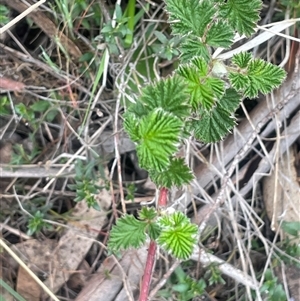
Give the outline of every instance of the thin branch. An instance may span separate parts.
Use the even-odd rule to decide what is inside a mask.
[[[0,246],[4,248],[9,254],[10,256],[14,258],[17,262],[39,285],[52,299],[52,300],[59,301],[59,300],[49,289],[30,269],[12,250],[8,247],[4,241],[0,238]]]
[[[47,1],[45,0],[40,0],[40,1],[32,5],[23,12],[8,23],[2,27],[0,29],[0,35],[2,34],[11,27],[17,23],[22,19],[32,12],[34,10],[41,5]]]

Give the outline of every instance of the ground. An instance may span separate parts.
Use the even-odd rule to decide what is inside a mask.
[[[108,234],[117,217],[126,212],[136,214],[137,210],[155,198],[155,187],[144,170],[139,167],[134,145],[123,130],[122,117],[128,106],[138,97],[141,87],[156,79],[170,75],[178,64],[177,40],[172,40],[163,1],[69,1],[57,0],[44,3],[0,35],[0,208],[1,250],[0,259],[1,291],[0,300],[49,300],[52,291],[52,300],[137,300],[147,252],[147,246],[111,257],[106,250]],[[170,207],[188,214],[192,221],[200,226],[201,233],[200,246],[187,263],[180,263],[161,252],[158,256],[150,294],[152,300],[276,300],[286,300],[280,295],[285,292],[291,300],[300,300],[299,242],[300,192],[300,115],[299,22],[296,2],[287,9],[285,1],[264,1],[260,24],[273,26],[275,21],[286,20],[286,29],[273,33],[261,43],[251,38],[252,44],[248,50],[256,56],[283,67],[288,75],[283,85],[271,95],[245,100],[237,112],[238,126],[220,143],[205,145],[191,138],[187,147],[183,147],[181,153],[188,157],[195,174],[193,184],[181,190],[172,190],[169,195]],[[1,0],[2,26],[29,7],[20,0]],[[133,7],[136,22],[131,33],[128,18]],[[187,289],[203,292],[188,298]],[[245,39],[236,43],[234,47],[248,47]],[[269,297],[258,289],[264,284],[269,292]],[[261,29],[256,36],[262,37],[266,31]],[[28,267],[38,278],[28,274]],[[117,21],[112,18],[114,11]]]

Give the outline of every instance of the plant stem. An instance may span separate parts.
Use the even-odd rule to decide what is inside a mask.
[[[150,288],[151,281],[153,269],[154,268],[156,251],[157,247],[156,241],[152,240],[151,239],[149,247],[146,264],[143,278],[142,283],[139,301],[147,301]],[[167,206],[167,201],[168,189],[164,187],[160,189],[160,192],[157,206],[158,208]]]
[[[166,207],[167,205],[167,201],[168,189],[164,187],[160,189],[160,194],[158,202],[158,208],[162,207]]]
[[[147,301],[149,292],[152,275],[152,273],[155,261],[155,257],[157,245],[155,241],[151,240],[150,243],[148,251],[147,259],[144,273],[143,277],[142,284],[139,301]]]

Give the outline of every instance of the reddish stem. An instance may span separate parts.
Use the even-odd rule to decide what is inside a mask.
[[[166,207],[167,205],[167,201],[168,189],[164,187],[160,189],[160,194],[158,202],[158,208],[162,207]]]
[[[147,301],[149,293],[152,275],[153,270],[155,262],[155,258],[157,246],[156,241],[151,240],[150,243],[148,251],[147,259],[144,273],[142,281],[141,291],[140,294],[139,301]],[[158,208],[167,206],[167,201],[168,189],[164,187],[160,189],[160,193],[158,203]]]
[[[148,251],[147,259],[144,273],[142,281],[142,285],[140,294],[139,301],[147,301],[149,292],[152,275],[153,267],[154,267],[156,251],[157,245],[155,241],[151,240],[150,243]]]

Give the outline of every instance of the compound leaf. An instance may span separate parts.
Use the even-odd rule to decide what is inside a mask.
[[[260,59],[255,59],[249,62],[248,69],[248,76],[250,80],[250,84],[245,91],[245,95],[249,97],[249,98],[253,98],[258,96],[258,92],[265,94],[270,93],[273,89],[278,87],[282,83],[286,76],[285,71],[281,68],[265,61]]]
[[[145,243],[146,239],[145,228],[146,230],[146,223],[138,220],[132,215],[126,215],[116,221],[116,225],[112,227],[112,229],[110,232],[110,238],[108,244],[108,248],[113,251],[118,251],[123,249],[134,248],[138,248]]]
[[[252,98],[257,97],[259,92],[265,94],[270,93],[273,89],[278,87],[282,83],[286,76],[285,71],[281,68],[265,61],[261,59],[253,59],[250,53],[241,53],[234,56],[232,60],[233,64],[243,69],[231,72],[230,71],[229,77],[230,83],[236,90],[243,91],[247,97]]]
[[[155,184],[159,187],[163,187],[170,188],[173,186],[175,186],[179,187],[185,184],[188,184],[193,179],[193,175],[189,167],[185,164],[183,159],[181,158],[173,158],[170,160],[170,164],[167,169],[162,172],[151,171],[150,173],[150,177]]]

